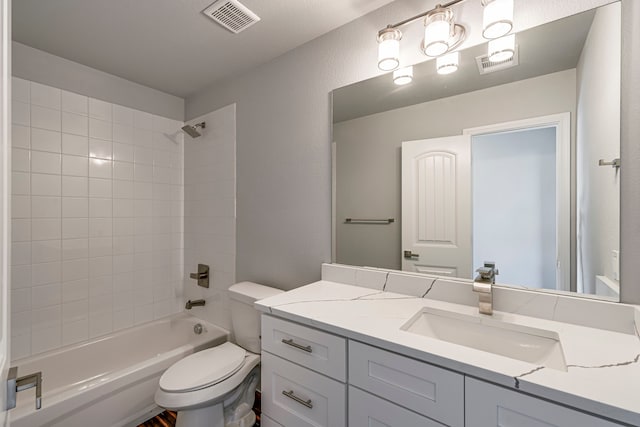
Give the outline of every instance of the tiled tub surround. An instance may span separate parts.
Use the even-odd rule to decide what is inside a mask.
[[[399,330],[422,308],[438,309],[472,315],[477,314],[477,294],[473,293],[469,281],[440,279],[394,271],[324,264],[322,272],[323,280],[259,302],[256,306],[266,313],[310,326],[517,390],[601,416],[634,425],[640,425],[640,339],[638,332],[640,313],[639,307],[574,297],[498,287],[494,289],[494,318],[505,321],[557,332],[562,343],[568,372],[547,368]]]
[[[13,78],[12,145],[12,272],[11,295],[13,360],[82,341],[155,319],[181,310],[183,226],[183,139],[180,122],[21,79]]]

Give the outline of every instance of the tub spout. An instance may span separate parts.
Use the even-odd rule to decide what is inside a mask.
[[[189,310],[193,308],[191,307],[198,306],[205,306],[205,302],[206,303],[204,299],[200,299],[196,300],[192,300],[194,301],[188,300],[185,306],[186,309]]]

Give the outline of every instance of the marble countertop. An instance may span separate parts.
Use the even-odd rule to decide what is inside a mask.
[[[563,347],[567,371],[552,369],[401,330],[414,315],[425,308],[444,310],[469,315],[477,315],[477,308],[458,304],[338,283],[325,280],[313,283],[257,302],[256,307],[263,312],[340,335],[511,388],[519,390],[598,415],[634,425],[640,425],[640,334],[636,323],[634,335],[510,313],[494,311],[492,319],[556,332]]]

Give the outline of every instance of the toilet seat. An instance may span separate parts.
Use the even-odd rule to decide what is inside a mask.
[[[166,371],[159,380],[159,387],[166,392],[173,393],[186,393],[209,387],[225,380],[237,372],[245,362],[247,351],[229,341],[218,346],[194,353],[177,362]]]

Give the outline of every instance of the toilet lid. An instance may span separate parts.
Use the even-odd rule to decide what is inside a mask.
[[[218,346],[194,353],[172,365],[160,378],[159,384],[162,389],[168,392],[186,392],[201,389],[220,382],[231,376],[243,366],[246,354],[246,350],[230,342],[227,342]]]

